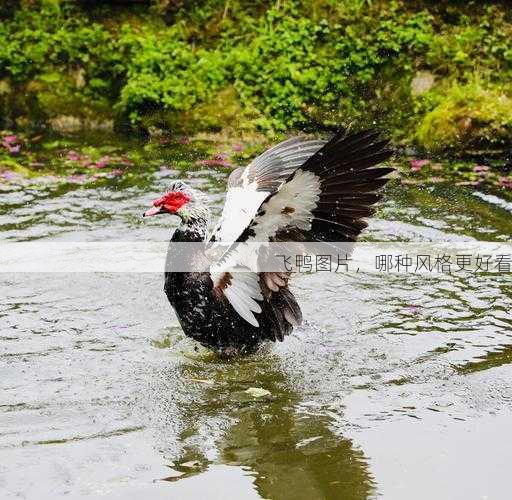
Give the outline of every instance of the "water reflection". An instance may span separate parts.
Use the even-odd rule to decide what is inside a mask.
[[[224,361],[210,355],[200,355],[193,359],[187,359],[180,368],[180,378],[203,387],[201,397],[182,405],[178,418],[185,424],[179,438],[185,445],[179,459],[174,461],[174,470],[183,474],[178,477],[174,474],[164,479],[172,482],[205,472],[212,463],[241,467],[255,477],[254,486],[262,498],[325,498],[366,499],[374,493],[374,482],[362,452],[353,446],[352,442],[337,435],[332,430],[333,419],[327,409],[305,400],[293,387],[279,366],[279,359],[268,352],[244,360]],[[197,438],[204,433],[204,426],[222,428],[222,432],[210,448]],[[246,391],[255,387],[266,390],[270,393],[257,398]]]

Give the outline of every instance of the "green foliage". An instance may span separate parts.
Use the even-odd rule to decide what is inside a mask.
[[[512,99],[499,90],[490,88],[485,88],[477,81],[464,85],[455,84],[445,92],[437,96],[438,103],[433,110],[426,114],[417,130],[417,140],[423,146],[431,150],[467,147],[481,147],[487,145],[495,145],[499,146],[505,144],[512,134]]]
[[[503,81],[512,75],[512,46],[510,42],[512,35],[512,24],[505,19],[505,11],[495,6],[484,7],[482,14],[476,18],[466,15],[460,16],[456,25],[452,26],[450,30],[441,30],[437,36],[433,38],[426,55],[426,63],[442,74],[452,75],[464,80],[472,75],[477,65],[480,72],[491,80],[498,81]]]
[[[132,122],[138,122],[141,112],[161,107],[178,111],[186,111],[199,103],[207,100],[227,82],[227,78],[224,59],[221,51],[201,49],[192,49],[182,38],[178,29],[171,28],[157,34],[147,29],[142,29],[137,32],[124,26],[117,42],[126,55],[126,82],[121,91],[117,108],[122,112],[129,112]]]
[[[8,81],[11,87],[33,94],[40,110],[48,116],[66,112],[74,106],[114,113],[118,121],[137,126],[148,123],[148,117],[157,116],[161,126],[177,126],[181,117],[190,117],[194,109],[213,110],[220,96],[235,89],[231,107],[256,128],[270,133],[308,125],[312,119],[333,123],[376,120],[383,126],[392,127],[396,138],[412,138],[410,126],[441,106],[437,95],[453,83],[463,85],[474,79],[475,64],[483,81],[496,87],[512,77],[511,24],[502,8],[471,3],[466,7],[444,7],[450,2],[426,3],[398,0],[347,0],[343,2],[332,0],[283,0],[271,3],[211,0],[192,2],[190,6],[180,0],[155,0],[151,9],[137,8],[118,10],[81,8],[79,3],[42,2],[39,7],[18,7],[0,27],[0,80]],[[421,95],[411,95],[410,83],[418,70],[428,70],[435,74],[440,87]],[[432,144],[424,138],[431,126],[425,125],[417,137],[422,145]],[[206,128],[216,120],[204,119]]]

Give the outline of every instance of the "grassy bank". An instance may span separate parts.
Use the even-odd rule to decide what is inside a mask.
[[[310,130],[335,124],[362,126],[374,123],[390,132],[396,142],[435,152],[463,152],[474,149],[506,151],[510,147],[512,134],[512,15],[506,2],[485,2],[378,0],[255,1],[213,0],[186,3],[181,1],[125,2],[116,6],[92,7],[98,2],[10,1],[1,8],[0,41],[0,108],[4,129],[50,127],[63,131],[96,128],[147,131],[169,130],[174,134],[224,130],[238,135],[260,133],[272,136],[294,129]]]

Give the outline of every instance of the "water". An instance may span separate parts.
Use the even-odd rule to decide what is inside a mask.
[[[184,337],[162,291],[161,274],[110,274],[0,274],[0,370],[0,489],[3,498],[197,498],[330,499],[403,498],[430,499],[509,498],[508,470],[512,457],[512,441],[508,438],[512,416],[512,278],[510,274],[448,275],[433,277],[370,274],[298,276],[293,286],[307,322],[283,343],[267,347],[254,356],[227,361],[217,358]],[[217,214],[221,207],[226,169],[180,171],[169,157],[166,170],[157,168],[163,160],[153,157],[148,167],[142,160],[132,175],[84,186],[48,182],[42,187],[14,183],[2,185],[0,215],[1,239],[8,241],[44,240],[49,241],[160,240],[168,237],[176,221],[162,216],[142,221],[140,214],[164,189],[170,178],[182,177],[210,194]],[[365,234],[365,240],[406,241],[510,241],[512,218],[506,207],[460,189],[391,187],[379,214]],[[270,392],[257,398],[244,391],[257,386]]]

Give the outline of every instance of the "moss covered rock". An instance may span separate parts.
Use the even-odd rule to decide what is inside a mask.
[[[214,95],[208,102],[200,103],[188,111],[162,110],[156,110],[145,113],[141,121],[142,127],[148,130],[152,127],[187,134],[199,132],[240,131],[248,130],[253,131],[256,127],[255,121],[260,117],[257,113],[250,113],[247,108],[242,108],[236,92],[231,86]]]
[[[425,115],[416,133],[416,140],[419,146],[432,151],[489,147],[503,147],[512,143],[512,98],[499,88],[485,87],[478,82],[465,85],[454,84],[444,93],[438,90],[436,98],[438,102],[434,109]]]

